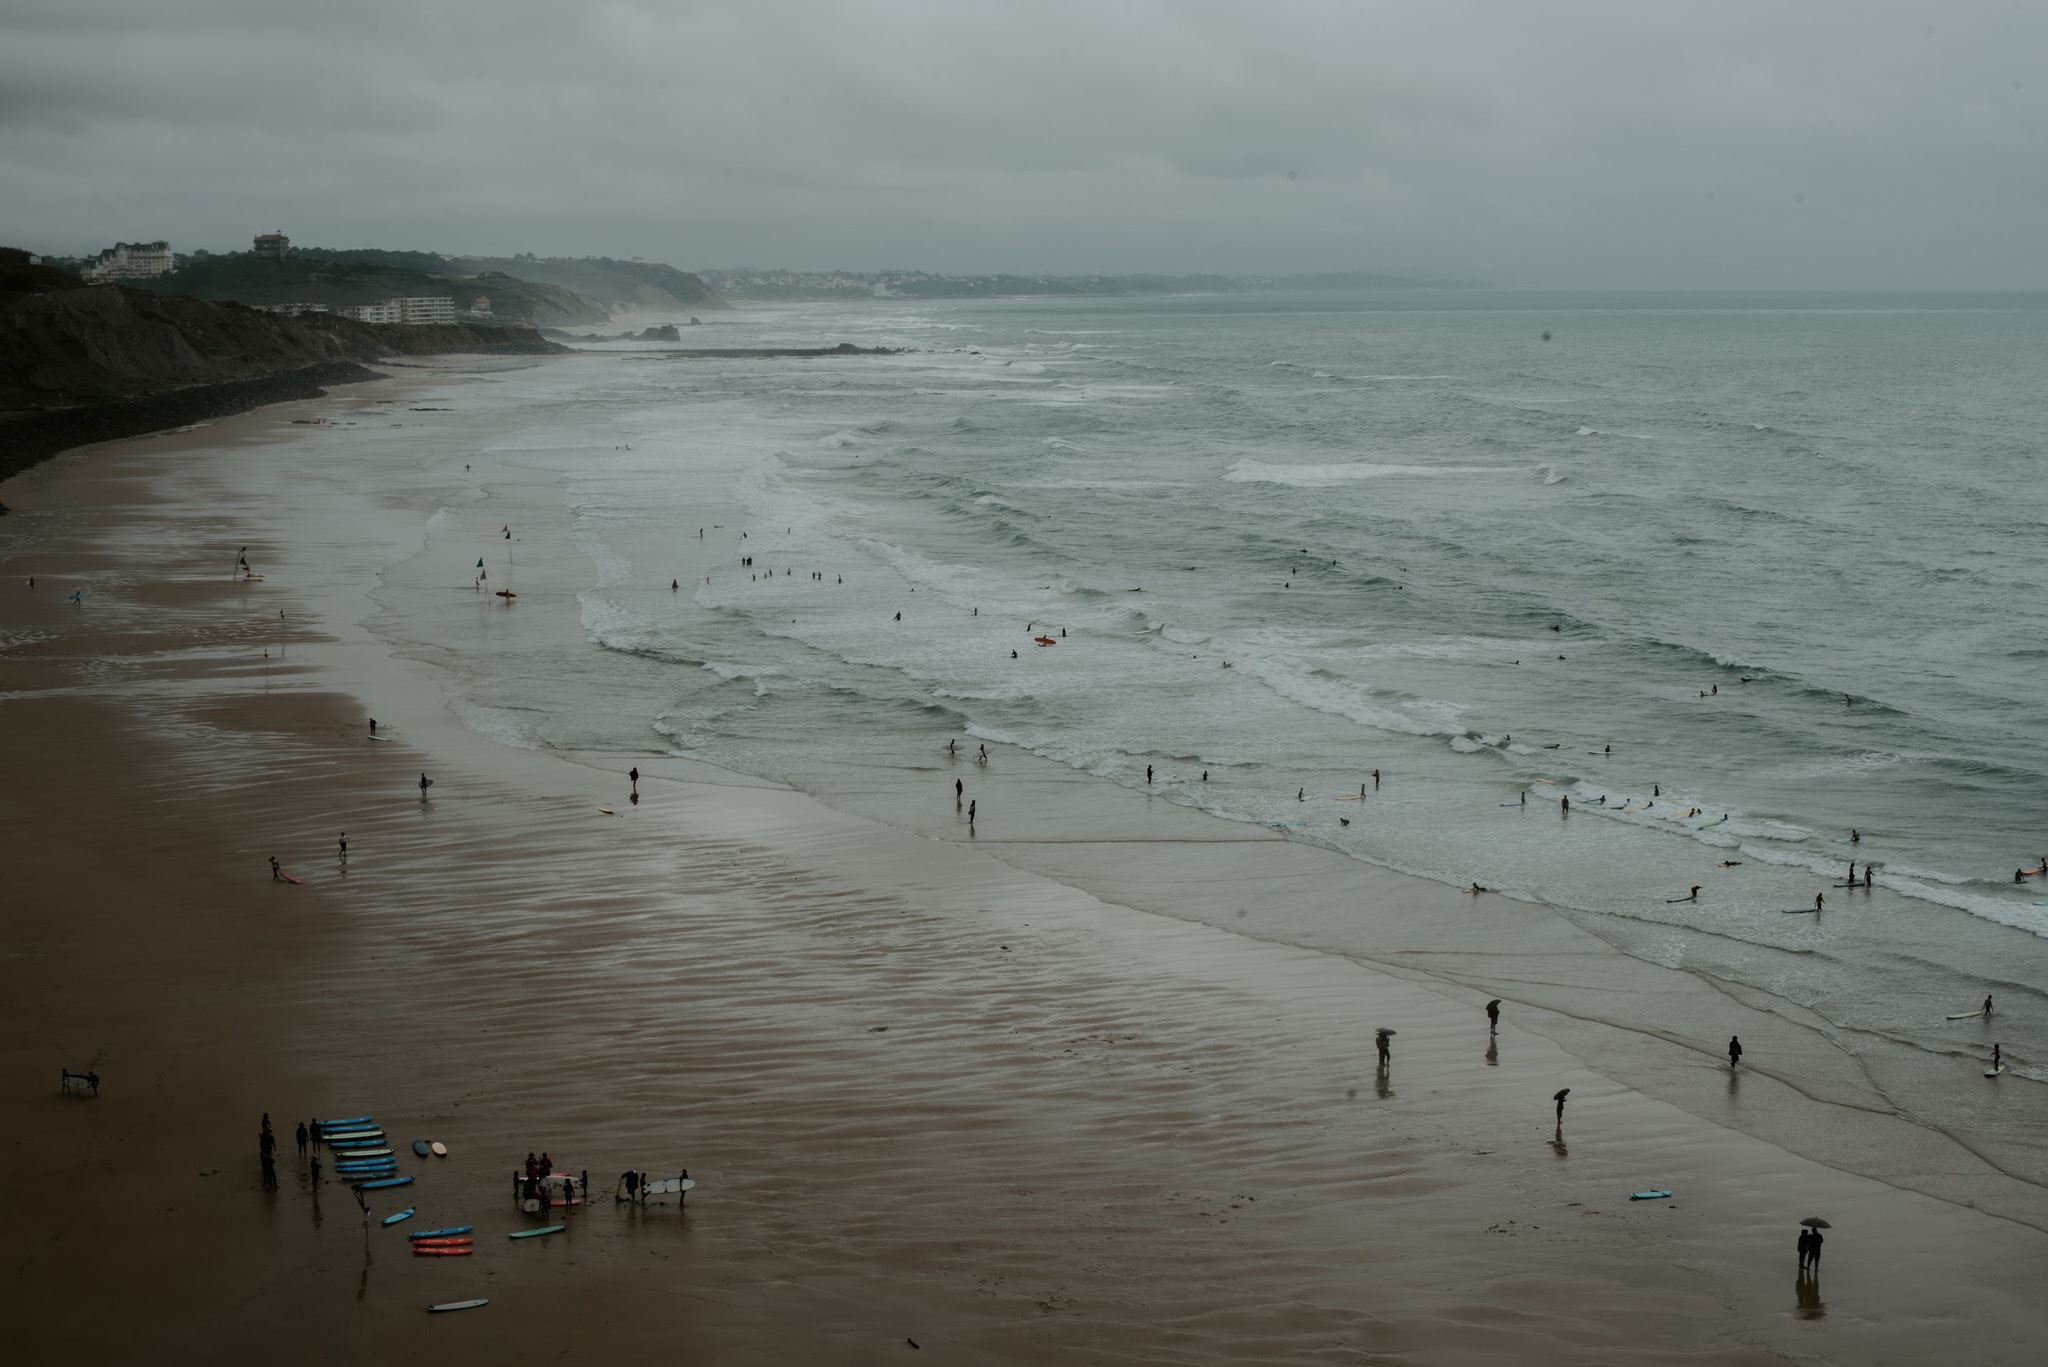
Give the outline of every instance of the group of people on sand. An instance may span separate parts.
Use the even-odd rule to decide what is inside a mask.
[[[515,1171],[513,1181],[514,1197],[529,1214],[542,1211],[552,1204],[571,1205],[587,1198],[590,1180],[586,1171],[579,1175],[557,1172],[553,1169],[551,1156],[544,1152],[537,1157],[529,1151],[522,1171]]]

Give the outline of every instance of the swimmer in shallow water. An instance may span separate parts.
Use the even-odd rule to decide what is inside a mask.
[[[1724,868],[1740,866],[1743,861],[1721,861],[1719,866]]]

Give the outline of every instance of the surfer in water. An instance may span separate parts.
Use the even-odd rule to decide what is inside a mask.
[[[1475,883],[1462,890],[1469,894],[1478,894],[1487,892],[1489,889]]]
[[[427,800],[427,790],[433,785],[433,780],[422,772],[418,782],[420,797],[423,802]]]
[[[1993,1012],[1993,996],[1987,995],[1983,1003],[1981,1014],[1984,1019],[1989,1019]]]
[[[1818,892],[1816,896],[1814,910],[1818,913],[1824,909],[1824,894]]]

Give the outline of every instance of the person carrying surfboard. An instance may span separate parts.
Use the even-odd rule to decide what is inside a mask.
[[[272,881],[282,881],[282,873],[280,861],[274,855],[269,857],[269,861],[271,872]]]

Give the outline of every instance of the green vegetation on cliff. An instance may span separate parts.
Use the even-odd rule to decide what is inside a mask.
[[[418,327],[367,324],[330,315],[283,316],[236,305],[111,285],[83,286],[76,278],[28,266],[26,253],[0,248],[0,411],[62,408],[165,393],[187,387],[243,381],[286,371],[400,355],[484,351],[550,352],[560,350],[530,327],[482,324]]]
[[[379,302],[395,296],[452,296],[457,310],[467,310],[478,297],[488,297],[494,317],[510,322],[553,326],[604,322],[610,317],[607,308],[566,289],[493,273],[480,275],[463,270],[454,263],[425,253],[369,251],[337,252],[297,248],[281,263],[246,253],[199,256],[167,275],[132,283],[153,292],[254,305],[313,303],[331,307]],[[421,268],[424,262],[440,267],[438,272]]]
[[[481,272],[490,272],[569,290],[584,298],[620,311],[721,310],[730,307],[699,277],[665,264],[600,258],[540,258],[524,255],[507,258],[466,257],[455,260],[457,266]]]

